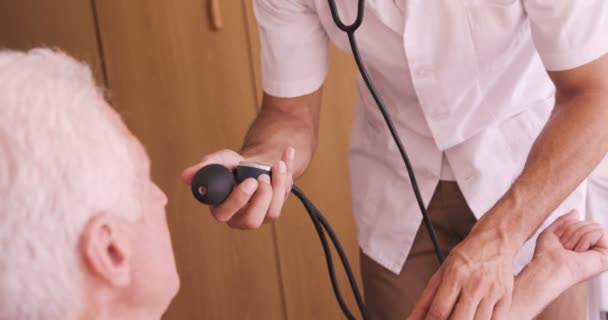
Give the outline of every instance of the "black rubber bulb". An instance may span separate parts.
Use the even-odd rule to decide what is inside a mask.
[[[221,203],[226,199],[233,189],[235,184],[235,178],[233,172],[224,166],[217,164],[210,164],[200,169],[193,177],[191,188],[194,197],[199,201],[207,205],[217,205]]]

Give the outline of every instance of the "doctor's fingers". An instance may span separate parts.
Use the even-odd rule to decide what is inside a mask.
[[[494,306],[488,299],[484,298],[483,298],[479,304],[476,311],[475,315],[474,320],[481,320],[494,319],[492,318],[492,314],[494,307]]]
[[[194,174],[203,167],[212,164],[220,164],[229,168],[230,169],[235,168],[240,162],[244,160],[242,156],[236,152],[228,149],[223,149],[207,155],[202,158],[200,162],[189,167],[184,170],[181,175],[183,182],[187,184],[191,184]]]
[[[258,229],[263,223],[267,214],[272,198],[272,188],[270,184],[270,179],[268,175],[261,175],[258,179],[258,187],[255,193],[244,207],[235,214],[233,216],[227,223],[230,227],[245,230]]]
[[[258,188],[259,182],[255,179],[249,178],[236,186],[235,187],[224,202],[217,206],[211,207],[211,213],[218,222],[225,223],[231,219],[238,211],[245,207]]]
[[[492,319],[492,314],[494,307],[501,298],[498,289],[489,281],[482,279],[478,281],[471,282],[464,286],[461,292],[457,303],[453,313],[449,319],[458,320],[483,319]]]
[[[410,314],[406,320],[423,320],[425,317],[429,309],[435,295],[441,283],[443,276],[443,269],[441,268],[432,276],[423,292],[414,305]]]
[[[449,318],[452,320],[470,320],[475,318],[476,312],[480,303],[480,297],[473,296],[468,292],[462,292],[459,297],[453,312]],[[486,320],[491,318],[487,317]]]
[[[496,303],[493,307],[492,320],[497,320],[508,319],[509,311],[511,307],[512,301],[512,295],[508,295],[506,296],[505,296]]]
[[[278,219],[281,213],[282,208],[286,199],[286,194],[291,188],[291,177],[287,173],[287,166],[285,161],[280,161],[272,167],[272,198],[264,223],[272,222]]]
[[[286,173],[288,177],[287,185],[287,189],[285,195],[285,199],[288,197],[294,184],[293,176],[294,172],[295,160],[295,150],[292,146],[284,152],[283,157],[283,161],[285,162],[286,166]]]
[[[445,272],[444,273],[444,277],[431,304],[425,319],[430,320],[444,320],[448,319],[452,312],[459,296],[460,296],[462,289],[461,283],[458,281],[446,281]]]

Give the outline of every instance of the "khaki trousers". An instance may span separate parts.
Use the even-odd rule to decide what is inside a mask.
[[[439,267],[430,238],[423,223],[415,238],[410,254],[399,275],[395,274],[381,266],[361,252],[361,269],[366,303],[371,320],[390,320],[395,319],[404,320],[420,295],[431,277]],[[466,237],[477,220],[469,208],[456,182],[446,181],[441,181],[438,186],[429,205],[428,211],[436,232],[440,245],[446,257],[450,250]],[[570,289],[549,305],[537,319],[546,320],[586,320],[586,286],[583,284]]]

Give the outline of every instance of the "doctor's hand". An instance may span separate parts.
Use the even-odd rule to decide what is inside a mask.
[[[273,163],[261,156],[245,157],[233,150],[221,150],[206,156],[197,164],[184,170],[182,177],[183,181],[189,185],[195,173],[201,168],[210,164],[220,164],[232,169],[236,168],[241,161],[250,161],[272,165],[272,179],[267,175],[262,175],[256,179],[250,178],[237,185],[225,201],[219,205],[210,207],[211,213],[216,220],[233,228],[242,229],[258,229],[262,224],[275,221],[279,218],[284,203],[291,189],[293,179],[292,175],[294,159],[294,148],[287,148],[279,161]]]
[[[432,319],[505,319],[510,307],[514,280],[512,265],[514,256],[514,252],[497,236],[496,232],[483,230],[474,228],[469,236],[453,249],[440,268],[433,276],[419,299],[414,306],[408,318],[413,320]]]

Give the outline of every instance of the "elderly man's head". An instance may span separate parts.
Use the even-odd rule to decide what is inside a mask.
[[[27,53],[0,51],[0,319],[158,319],[176,293],[179,285],[165,215],[166,197],[150,179],[149,160],[143,148],[104,100],[96,86],[88,68],[61,53],[39,49]]]

